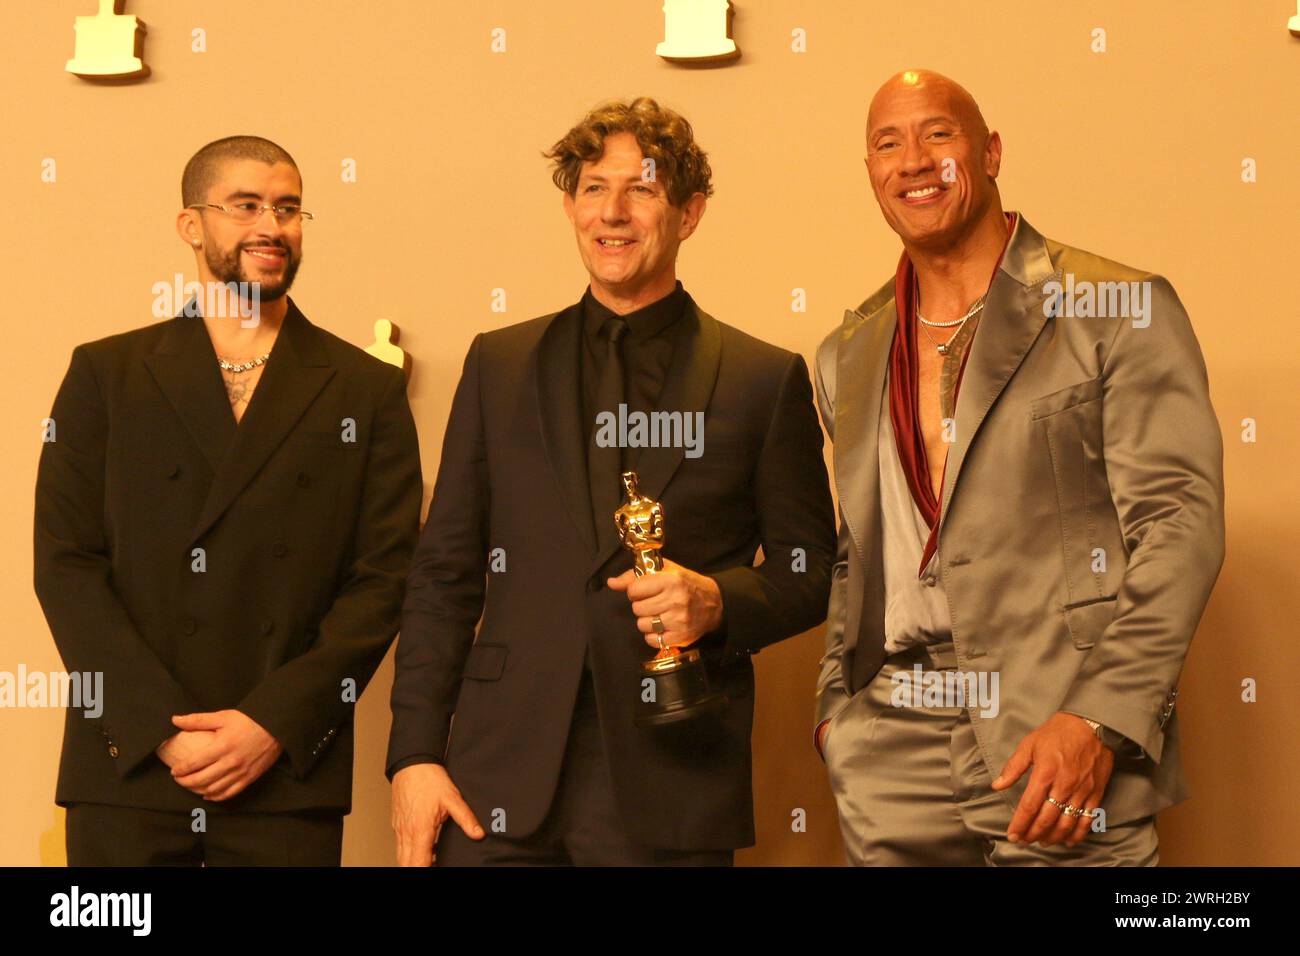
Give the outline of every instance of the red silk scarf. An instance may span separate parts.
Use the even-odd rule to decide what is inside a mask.
[[[931,530],[923,552],[917,576],[923,573],[937,547],[940,507],[932,489],[928,459],[919,414],[916,328],[916,283],[914,267],[905,249],[896,271],[895,298],[898,320],[890,354],[890,413],[898,454],[912,497]],[[1004,255],[1016,222],[1016,215],[1009,212],[1006,216],[1008,225],[1007,238],[989,281],[990,288]],[[975,343],[973,335],[963,355],[954,386],[954,408],[966,362]]]

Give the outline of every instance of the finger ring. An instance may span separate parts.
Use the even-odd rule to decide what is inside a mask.
[[[1046,802],[1051,804],[1064,812],[1068,812],[1072,808],[1065,804],[1063,804],[1052,797],[1048,795]]]
[[[655,633],[661,635],[665,633],[666,629],[660,617],[656,615],[652,619],[652,626]]]

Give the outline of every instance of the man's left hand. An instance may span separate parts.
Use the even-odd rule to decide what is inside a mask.
[[[723,606],[720,589],[713,579],[665,559],[662,572],[637,577],[632,568],[617,577],[607,579],[607,586],[614,590],[625,591],[637,618],[637,625],[649,646],[659,648],[659,635],[654,632],[653,617],[658,616],[665,630],[662,636],[664,646],[686,646],[722,626]]]
[[[992,784],[994,790],[1003,790],[1015,783],[1032,764],[1033,772],[1008,828],[1008,838],[1012,843],[1050,845],[1062,842],[1074,847],[1088,836],[1093,817],[1068,815],[1046,800],[1050,795],[1062,804],[1085,808],[1090,812],[1099,807],[1114,766],[1114,753],[1103,744],[1083,718],[1063,712],[1058,712],[1023,739]]]
[[[177,783],[208,800],[219,801],[235,796],[259,778],[275,761],[284,750],[279,742],[256,722],[237,710],[222,711],[173,716],[172,722],[183,731],[212,731],[211,742],[204,751],[172,767],[171,773]]]

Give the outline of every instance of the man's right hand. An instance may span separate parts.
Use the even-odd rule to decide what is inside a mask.
[[[484,839],[485,832],[464,800],[443,766],[432,763],[410,765],[397,772],[392,779],[392,809],[391,822],[397,841],[398,866],[427,867],[433,863],[433,850],[443,823],[450,816],[472,840]]]

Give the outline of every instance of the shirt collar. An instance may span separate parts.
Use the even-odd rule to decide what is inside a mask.
[[[642,340],[653,337],[667,328],[683,315],[687,295],[679,279],[673,290],[665,296],[633,312],[619,316],[596,299],[589,285],[582,298],[583,317],[585,334],[596,339],[607,318],[618,317],[629,323],[628,337],[633,340]]]

